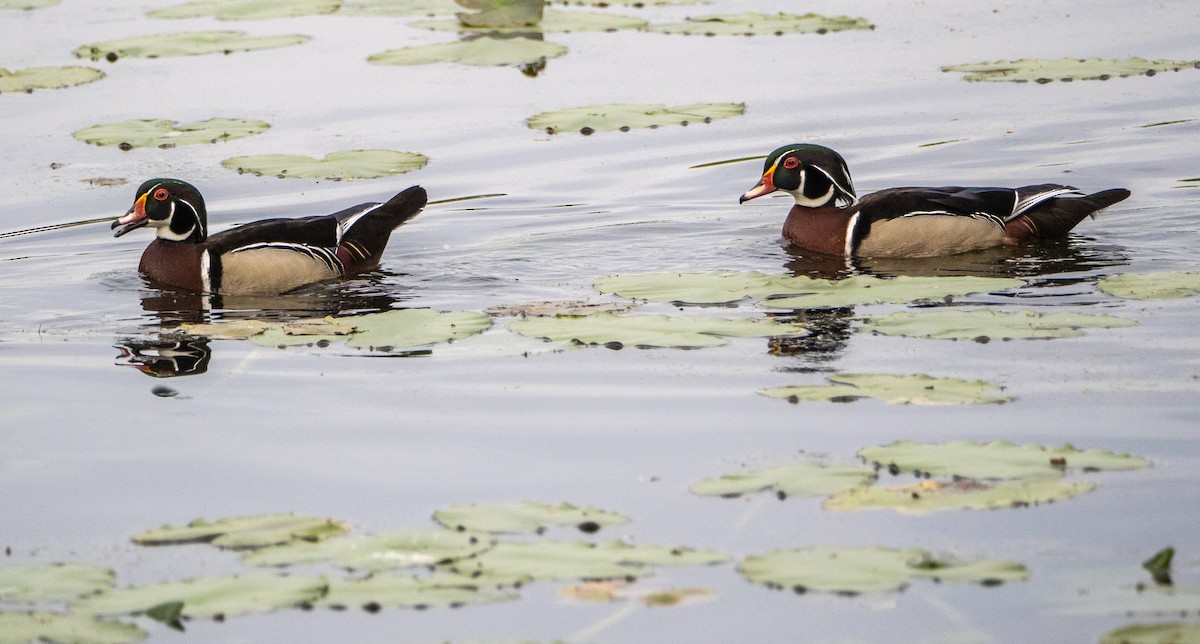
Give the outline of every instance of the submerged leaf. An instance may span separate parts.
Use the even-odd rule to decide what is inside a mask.
[[[258,20],[335,13],[339,8],[340,4],[339,0],[195,0],[182,4],[150,11],[147,15],[152,18],[177,19],[208,17],[229,21],[246,20]]]
[[[105,57],[114,60],[125,57],[157,58],[247,51],[276,48],[301,44],[310,40],[310,35],[291,34],[251,37],[240,31],[207,31],[149,35],[101,42],[85,45],[75,50],[74,55],[79,58],[89,58],[95,61]]]
[[[1013,398],[996,394],[996,385],[980,380],[971,381],[954,378],[937,378],[922,374],[903,375],[895,374],[836,374],[827,376],[830,385],[791,386],[765,389],[761,392],[769,397],[786,399],[792,401],[828,401],[843,402],[866,398],[877,398],[892,404],[981,404],[1010,402]]]
[[[861,331],[889,335],[924,338],[985,341],[1005,339],[1040,339],[1077,337],[1083,335],[1084,328],[1114,328],[1134,326],[1138,322],[1117,316],[1064,312],[1043,314],[1030,311],[1002,311],[983,309],[966,310],[955,308],[945,308],[916,312],[901,311],[885,315],[864,316]]]
[[[334,579],[330,581],[328,593],[315,603],[315,607],[336,608],[358,607],[373,612],[383,608],[407,608],[456,607],[465,605],[502,602],[518,599],[519,595],[512,591],[482,587],[470,578],[448,574],[419,578],[383,573],[377,573],[361,579]]]
[[[1066,482],[1056,479],[1036,479],[997,483],[968,479],[946,482],[930,480],[894,487],[871,486],[855,488],[826,499],[823,504],[824,509],[834,510],[894,509],[902,513],[923,514],[936,511],[964,509],[983,510],[1024,507],[1066,499],[1091,491],[1096,486],[1088,482]]]
[[[850,465],[826,465],[813,460],[802,460],[785,466],[735,473],[702,480],[691,485],[689,490],[698,495],[732,497],[771,489],[780,495],[812,497],[833,494],[867,484],[876,477],[872,469]]]
[[[317,542],[295,541],[279,546],[254,550],[243,555],[243,561],[249,565],[268,566],[299,565],[330,561],[341,567],[355,570],[378,571],[419,566],[429,566],[475,555],[492,547],[490,541],[468,533],[443,530],[424,530],[343,536]]]
[[[93,616],[70,613],[30,612],[5,612],[0,612],[0,642],[18,644],[30,642],[53,642],[59,644],[123,644],[142,641],[149,635],[136,625],[114,621],[97,619]]]
[[[23,92],[30,92],[36,89],[57,89],[74,86],[96,81],[106,76],[102,71],[90,67],[76,66],[65,66],[61,67],[42,67],[21,69],[14,71],[0,68],[0,93]]]
[[[1098,283],[1098,287],[1101,291],[1123,298],[1148,300],[1153,299],[1170,299],[1186,297],[1200,293],[1200,272],[1159,272],[1157,273],[1128,273],[1104,277]]]
[[[262,133],[271,127],[267,122],[241,119],[214,118],[203,121],[184,123],[167,120],[131,120],[95,125],[74,132],[72,136],[80,141],[101,146],[144,147],[169,147],[192,144],[213,143],[241,138]]]
[[[661,104],[598,104],[541,113],[527,119],[528,128],[543,129],[552,135],[561,132],[577,132],[588,134],[598,131],[613,131],[695,123],[708,123],[714,120],[741,115],[745,108],[745,103],[712,103],[668,107]]]
[[[1002,81],[1047,83],[1056,80],[1068,81],[1077,80],[1106,80],[1113,77],[1126,77],[1136,75],[1152,76],[1159,72],[1178,71],[1188,68],[1200,68],[1200,61],[1147,60],[1139,57],[1130,57],[1123,59],[1104,59],[1098,58],[1024,59],[951,65],[940,68],[944,72],[965,72],[964,81]]]
[[[249,573],[243,575],[228,577],[202,577],[180,582],[166,582],[116,589],[75,602],[71,607],[81,613],[107,615],[139,613],[168,602],[182,602],[182,616],[193,618],[213,617],[219,615],[228,616],[271,611],[314,602],[326,593],[329,586],[325,578],[279,575],[264,573]]]
[[[646,26],[646,21],[637,18],[615,14],[571,11],[559,11],[547,9],[536,27],[536,32],[549,33],[562,33],[604,31],[613,31],[623,29],[638,29]],[[435,31],[473,31],[484,30],[488,32],[509,33],[524,33],[529,31],[529,27],[513,26],[498,27],[473,25],[469,26],[460,21],[447,19],[443,20],[422,20],[409,23],[411,27],[427,29]]]
[[[235,549],[261,547],[280,544],[295,540],[307,540],[314,541],[344,532],[348,529],[345,523],[332,519],[284,514],[231,517],[211,522],[199,518],[185,527],[165,526],[135,535],[131,540],[140,545],[168,545],[190,543],[210,543],[219,547]]]
[[[698,348],[718,346],[728,343],[722,336],[749,337],[799,336],[807,333],[805,327],[796,323],[787,324],[768,319],[737,319],[702,317],[669,317],[665,315],[639,315],[619,316],[607,313],[582,317],[530,318],[509,322],[508,329],[527,337],[585,344],[603,344],[614,343],[642,347]]]
[[[368,58],[369,62],[382,65],[413,65],[451,62],[479,66],[516,66],[536,63],[544,59],[557,57],[567,53],[567,48],[557,44],[526,38],[495,38],[484,36],[476,39],[394,49],[375,54]]]
[[[89,565],[57,563],[53,564],[25,564],[0,567],[0,602],[43,602],[66,601],[93,594],[113,586],[114,571]]]
[[[589,524],[594,526],[593,531],[603,526],[623,524],[629,521],[626,517],[611,511],[588,507],[580,508],[568,503],[553,505],[530,502],[457,505],[437,510],[433,516],[438,523],[450,529],[489,532],[524,532],[537,531],[550,526],[578,526]]]
[[[652,25],[646,30],[661,33],[695,35],[782,35],[786,33],[823,33],[847,30],[868,30],[874,28],[866,19],[843,16],[827,16],[811,13],[801,15],[782,13],[775,14],[744,13],[688,17],[685,22]]]
[[[1080,450],[1068,444],[1058,448],[1049,448],[1036,444],[1018,445],[1004,441],[985,443],[958,441],[934,444],[927,444],[910,441],[898,441],[883,446],[865,447],[857,453],[864,461],[906,472],[918,471],[945,478],[956,476],[977,479],[1057,478],[1067,469],[1087,471],[1104,470],[1129,470],[1145,468],[1150,462],[1143,457],[1100,450]]]
[[[222,166],[242,173],[247,172],[258,175],[272,175],[282,178],[328,179],[332,180],[355,179],[366,179],[401,174],[424,167],[428,162],[428,157],[418,153],[375,149],[371,150],[354,150],[331,152],[321,159],[300,155],[274,154],[233,157],[222,161]]]

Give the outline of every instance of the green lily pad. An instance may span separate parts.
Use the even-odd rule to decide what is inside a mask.
[[[722,336],[751,337],[799,336],[808,333],[803,325],[791,323],[781,323],[768,319],[735,319],[708,317],[669,317],[665,315],[639,315],[619,316],[607,313],[581,317],[530,318],[511,321],[507,326],[510,330],[530,338],[542,338],[552,341],[610,345],[614,343],[643,347],[699,348],[718,346],[728,343]]]
[[[64,66],[62,67],[42,67],[21,69],[14,71],[0,68],[0,93],[31,92],[36,89],[59,89],[83,84],[99,80],[105,76],[104,72],[90,67],[78,66]]]
[[[72,136],[80,141],[101,146],[142,147],[173,147],[179,145],[214,143],[256,135],[269,129],[270,125],[262,121],[220,118],[214,118],[203,121],[184,123],[167,120],[131,120],[95,125],[74,132]]]
[[[689,489],[697,495],[731,497],[767,490],[773,491],[780,496],[793,496],[810,497],[834,494],[870,483],[875,477],[874,471],[868,468],[850,465],[828,465],[812,460],[803,460],[783,466],[724,475],[699,481],[691,485]]]
[[[1022,564],[1008,561],[979,561],[962,563],[937,560],[924,550],[914,548],[898,549],[882,547],[816,547],[772,551],[764,554],[749,556],[738,565],[738,572],[751,581],[774,588],[787,588],[799,593],[813,591],[855,595],[901,590],[913,579],[928,578],[950,583],[977,583],[988,585],[1026,580],[1029,572]]]
[[[147,14],[150,18],[181,19],[209,17],[227,21],[272,19],[311,15],[330,14],[336,12],[340,5],[339,0],[198,0],[151,11]]]
[[[766,300],[762,305],[772,308],[794,309],[801,308],[829,308],[882,303],[904,303],[922,300],[941,300],[952,296],[999,291],[1022,286],[1024,282],[1018,279],[969,276],[938,277],[916,276],[899,276],[888,279],[882,279],[871,276],[861,275],[839,280],[825,280],[802,277],[789,278],[782,283],[802,294],[798,296]]]
[[[1085,328],[1116,328],[1134,326],[1138,322],[1117,316],[1066,312],[1042,314],[1031,311],[1003,311],[984,309],[967,310],[955,308],[943,308],[916,312],[901,311],[885,315],[864,316],[861,331],[888,335],[925,338],[984,341],[1006,339],[1039,339],[1079,337]]]
[[[547,301],[516,305],[497,305],[486,308],[484,312],[497,317],[544,317],[567,316],[582,316],[605,312],[614,313],[625,313],[635,310],[638,305],[626,302],[598,302],[592,303],[580,300],[567,300],[565,301]]]
[[[343,0],[337,15],[354,16],[414,16],[453,15],[462,7],[452,0]]]
[[[242,555],[246,564],[261,566],[281,566],[306,564],[330,561],[344,568],[374,572],[399,568],[429,566],[479,554],[492,546],[491,541],[472,534],[445,530],[424,530],[343,536],[317,542],[295,541],[279,546],[254,550]]]
[[[769,397],[791,400],[847,402],[863,398],[877,398],[892,404],[981,404],[1010,402],[1012,397],[998,395],[995,385],[981,380],[970,381],[954,378],[937,378],[922,374],[903,375],[895,374],[837,374],[828,376],[829,385],[791,386],[765,389],[761,392]]]
[[[252,343],[262,346],[272,346],[277,347],[319,345],[344,340],[351,334],[358,331],[358,327],[352,325],[340,318],[328,317],[324,319],[311,319],[285,323],[266,323],[263,327],[256,331],[257,326],[249,321],[239,321],[209,325],[217,330],[209,337],[217,337],[227,339],[249,338]],[[205,334],[205,326],[190,327],[193,333]]]
[[[53,642],[57,644],[123,644],[142,641],[149,635],[138,626],[115,621],[97,619],[93,616],[68,613],[29,612],[0,612],[0,644],[25,644],[29,642]]]
[[[463,26],[470,28],[480,28],[491,29],[535,26],[541,21],[544,7],[544,0],[455,0],[464,8],[477,10],[471,13],[457,13],[457,17]]]
[[[0,0],[0,10],[8,9],[15,10],[30,10],[52,6],[58,4],[60,0]]]
[[[1090,491],[1096,486],[1089,482],[1066,482],[1056,479],[1037,479],[998,483],[967,479],[945,482],[929,480],[893,487],[873,486],[855,488],[828,498],[822,504],[828,510],[894,509],[906,514],[926,514],[934,511],[964,509],[985,510],[1026,507],[1071,498]]]
[[[647,25],[646,21],[638,18],[616,14],[572,11],[558,11],[547,8],[535,30],[545,33],[562,33],[608,31],[627,29],[640,29]],[[504,33],[511,32],[517,33],[529,31],[528,27],[514,26],[501,27],[483,26],[469,26],[458,20],[445,19],[414,21],[408,26],[436,31],[455,32],[468,31],[483,31]]]
[[[519,595],[515,591],[481,587],[468,578],[457,575],[437,575],[426,578],[418,578],[389,574],[374,574],[365,578],[344,580],[339,579],[331,580],[328,593],[313,605],[317,607],[335,608],[360,607],[373,613],[382,608],[413,608],[456,607],[475,604],[494,603],[518,599]]]
[[[782,13],[772,15],[756,13],[713,15],[690,17],[683,22],[651,25],[646,30],[659,33],[693,35],[780,35],[792,33],[824,33],[848,30],[868,30],[874,28],[866,19],[843,16],[827,16],[811,13],[801,15]]]
[[[1200,610],[1200,587],[1130,583],[1125,571],[1116,571],[1113,575],[1105,577],[1098,583],[1091,583],[1087,593],[1063,593],[1055,595],[1056,612],[1072,615],[1158,616],[1167,615],[1193,614]]]
[[[749,297],[760,298],[772,295],[791,293],[790,289],[779,284],[785,276],[779,275],[768,275],[758,272],[707,271],[703,272],[685,272],[615,275],[603,277],[594,281],[593,286],[601,293],[613,293],[623,297],[661,302],[688,304],[719,304],[733,302]]]
[[[168,602],[181,602],[183,606],[181,613],[184,617],[199,618],[267,612],[315,602],[329,590],[327,579],[319,577],[290,576],[255,572],[229,577],[197,578],[181,582],[175,581],[116,589],[72,603],[73,610],[83,613],[99,615],[133,614],[142,612]]]
[[[1066,468],[1085,471],[1108,470],[1133,470],[1148,467],[1150,462],[1143,457],[1100,450],[1080,450],[1069,444],[1054,449],[1035,444],[1018,445],[1004,441],[985,443],[958,441],[935,444],[925,444],[912,441],[898,441],[882,446],[862,448],[857,454],[867,462],[887,466],[893,465],[901,471],[918,471],[945,478],[956,476],[978,479],[1023,479],[1045,477],[1058,478]]]
[[[1051,59],[1024,59],[951,65],[942,67],[942,72],[965,72],[964,81],[999,81],[1047,83],[1056,80],[1068,81],[1077,80],[1106,80],[1110,78],[1143,75],[1152,76],[1160,72],[1177,71],[1188,68],[1200,68],[1200,61],[1147,60],[1136,56],[1123,59],[1103,59],[1099,58],[1077,59],[1073,58]]]
[[[341,319],[354,324],[359,331],[351,335],[347,343],[351,347],[381,351],[394,351],[428,346],[438,343],[453,341],[483,332],[492,325],[492,317],[484,313],[471,311],[454,311],[444,312],[431,309],[400,309]]]
[[[1098,288],[1105,293],[1123,298],[1147,300],[1154,299],[1170,299],[1186,297],[1200,293],[1200,272],[1158,272],[1156,273],[1128,273],[1104,277],[1098,283]]]
[[[553,505],[530,502],[457,505],[437,510],[432,517],[446,528],[494,533],[540,531],[550,526],[587,526],[590,533],[602,527],[626,523],[629,519],[615,512],[589,507],[577,507],[568,503]]]
[[[518,66],[538,63],[542,60],[561,56],[567,52],[567,48],[561,45],[527,38],[503,38],[481,37],[476,39],[394,49],[371,55],[367,61],[382,65],[412,65],[442,63],[457,63],[479,66]]]
[[[186,334],[206,337],[210,339],[239,340],[244,340],[273,328],[281,327],[279,323],[255,319],[237,319],[210,323],[185,323],[180,325],[180,330]]]
[[[136,544],[149,546],[194,543],[210,543],[219,547],[232,549],[255,548],[281,544],[296,540],[314,541],[344,532],[348,529],[345,523],[332,519],[284,514],[227,517],[212,523],[200,518],[183,527],[165,526],[135,535],[132,539]]]
[[[562,132],[579,132],[586,135],[599,131],[610,131],[649,128],[672,125],[687,125],[691,123],[708,123],[714,120],[741,115],[745,109],[745,103],[712,103],[669,107],[659,104],[598,104],[540,113],[527,119],[526,124],[533,129],[543,129],[550,134]]]
[[[659,546],[631,546],[622,542],[611,542],[594,545],[583,542],[502,543],[475,558],[458,561],[444,567],[458,574],[477,577],[486,582],[500,584],[523,583],[531,580],[628,579],[650,575],[652,571],[649,567],[655,565],[703,565],[725,561],[725,555],[709,551],[696,551],[681,548],[669,549]]]
[[[53,564],[25,564],[0,567],[0,601],[11,602],[46,602],[67,601],[102,591],[113,586],[114,574],[111,570],[88,565],[57,563]]]
[[[288,34],[251,37],[240,31],[207,31],[149,35],[100,42],[82,46],[74,51],[75,57],[96,60],[103,58],[114,60],[125,57],[156,58],[252,51],[297,45],[309,41],[310,35]]]
[[[1200,644],[1200,624],[1175,623],[1143,624],[1133,624],[1112,630],[1101,637],[1100,644]]]
[[[224,167],[243,173],[251,173],[257,175],[272,175],[283,178],[326,179],[332,180],[355,179],[367,179],[406,173],[424,167],[429,161],[428,157],[418,153],[379,149],[331,152],[321,159],[301,155],[273,154],[232,157],[221,162]]]

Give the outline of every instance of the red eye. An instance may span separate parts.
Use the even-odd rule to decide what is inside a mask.
[[[789,157],[784,160],[783,166],[786,168],[791,169],[798,167],[798,159],[794,157]]]
[[[153,194],[154,198],[159,201],[165,201],[169,196],[168,191],[164,188],[158,188]]]

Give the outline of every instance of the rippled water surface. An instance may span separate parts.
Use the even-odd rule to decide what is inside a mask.
[[[450,504],[528,499],[608,508],[632,519],[597,536],[718,549],[734,557],[817,544],[914,546],[967,558],[1014,559],[1030,567],[1029,581],[997,587],[922,584],[879,596],[795,595],[748,583],[727,565],[661,570],[642,587],[712,587],[713,600],[666,609],[564,601],[551,581],[528,585],[517,602],[455,610],[299,611],[187,624],[191,641],[434,641],[449,640],[688,641],[1094,641],[1130,617],[1063,615],[1053,603],[1082,589],[1087,571],[1112,570],[1123,584],[1144,580],[1138,564],[1163,546],[1175,546],[1177,583],[1196,585],[1200,555],[1200,342],[1195,323],[1200,300],[1124,301],[1096,290],[1096,279],[1114,273],[1196,269],[1200,69],[1098,82],[969,83],[940,65],[1025,57],[1194,58],[1199,11],[1193,1],[1077,3],[883,0],[856,4],[718,1],[708,5],[610,9],[656,21],[751,10],[861,14],[876,29],[820,35],[690,38],[638,32],[546,34],[570,49],[533,79],[512,68],[370,66],[365,57],[386,49],[452,38],[406,26],[409,18],[324,16],[239,23],[151,20],[143,12],[170,2],[67,1],[33,12],[0,10],[0,68],[75,64],[70,51],[84,43],[141,34],[210,28],[313,35],[304,46],[240,54],[99,63],[107,78],[77,88],[0,96],[0,233],[124,213],[144,178],[175,175],[201,187],[214,229],[265,217],[327,213],[421,183],[435,200],[496,192],[505,196],[432,206],[393,236],[379,272],[281,297],[209,299],[157,290],[135,272],[146,230],[115,239],[102,223],[0,238],[0,544],[12,550],[6,561],[84,561],[112,567],[123,584],[242,570],[235,555],[206,546],[139,549],[127,537],[160,524],[244,514],[293,512],[341,518],[361,532],[432,527],[430,513]],[[516,337],[501,318],[486,334],[405,359],[334,347],[281,349],[177,334],[180,321],[301,317],[415,307],[478,311],[494,305],[565,299],[605,300],[591,282],[609,274],[710,269],[820,275],[1007,275],[1026,279],[1014,292],[961,299],[999,308],[1110,313],[1141,323],[1072,339],[978,343],[892,338],[854,332],[856,315],[903,309],[890,305],[812,314],[821,338],[792,344],[745,338],[707,350],[567,348]],[[1089,191],[1126,186],[1134,196],[1085,223],[1063,244],[929,261],[846,263],[792,252],[779,241],[786,200],[736,201],[761,173],[761,161],[690,166],[763,154],[794,140],[828,144],[846,156],[860,193],[898,185],[1010,185],[1061,180]],[[1146,455],[1152,469],[1094,475],[1096,491],[1068,501],[1021,510],[943,512],[925,516],[823,510],[818,499],[713,499],[689,494],[688,484],[718,474],[787,463],[803,452],[849,462],[860,448],[902,439],[1060,443]],[[877,402],[790,404],[757,394],[764,387],[817,383],[830,372],[924,373],[997,382],[1016,400],[1004,405],[926,407]],[[608,102],[681,104],[744,101],[744,116],[684,127],[554,137],[525,127],[524,119],[541,111]],[[226,157],[274,152],[312,154],[355,148],[413,149],[431,157],[428,167],[399,177],[339,182],[243,176],[220,167]],[[268,133],[227,143],[127,151],[79,144],[69,133],[90,125],[132,118],[200,120],[216,116],[268,120]],[[749,302],[717,310],[647,304],[641,312],[762,317]],[[181,348],[177,378],[153,355]],[[143,619],[152,641],[180,640],[177,634]],[[96,176],[127,179],[122,187],[93,186]]]

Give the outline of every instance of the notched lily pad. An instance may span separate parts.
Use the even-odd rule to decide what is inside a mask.
[[[551,134],[562,132],[577,132],[587,135],[599,131],[610,131],[649,128],[672,125],[685,125],[697,123],[709,123],[714,120],[741,115],[745,109],[745,103],[711,103],[668,107],[661,104],[598,104],[540,113],[527,119],[526,124],[533,129],[542,129]]]
[[[326,594],[330,586],[325,578],[280,575],[265,573],[248,573],[230,577],[202,577],[180,582],[175,581],[116,589],[75,602],[71,605],[76,612],[100,615],[137,614],[168,602],[181,602],[183,606],[180,615],[192,618],[206,618],[266,612],[313,603]]]
[[[194,543],[210,543],[219,547],[232,549],[255,548],[281,544],[296,540],[315,541],[347,531],[348,525],[334,519],[286,514],[272,514],[226,518],[214,522],[198,519],[183,527],[175,527],[168,525],[141,533],[131,538],[136,544],[149,546]]]
[[[619,316],[607,313],[582,317],[530,318],[509,322],[508,329],[527,337],[591,345],[612,345],[647,347],[696,348],[719,346],[727,343],[726,337],[768,337],[805,335],[807,331],[803,325],[792,323],[782,323],[769,319],[736,319],[709,317],[671,317],[664,315],[639,315]]]
[[[322,160],[302,155],[274,154],[231,157],[221,162],[224,167],[243,173],[251,173],[259,176],[272,175],[282,178],[295,178],[340,180],[367,179],[406,173],[423,167],[430,161],[424,154],[379,149],[330,152]]]
[[[1131,57],[1123,59],[1104,59],[1098,58],[1024,59],[951,65],[940,68],[944,72],[965,72],[964,81],[999,81],[1047,83],[1057,80],[1065,81],[1080,80],[1107,80],[1114,77],[1125,77],[1137,75],[1152,76],[1160,72],[1175,71],[1190,68],[1200,68],[1200,61],[1147,60],[1139,57]]]
[[[336,12],[340,5],[339,0],[197,0],[182,4],[150,11],[147,15],[152,18],[179,19],[210,17],[226,21],[275,19],[311,15],[330,14]]]
[[[992,340],[1065,338],[1082,336],[1086,328],[1116,328],[1134,326],[1136,321],[1111,315],[1064,312],[1043,314],[1027,310],[1019,311],[1003,311],[983,309],[968,310],[955,308],[945,308],[915,312],[902,311],[884,315],[864,316],[861,331],[889,335],[923,338],[984,341]]]
[[[149,635],[136,625],[114,621],[97,619],[91,615],[83,615],[70,613],[30,612],[0,612],[0,641],[5,643],[50,642],[61,644],[123,644],[142,641]]]
[[[625,313],[635,310],[639,305],[626,302],[597,302],[593,303],[580,300],[567,300],[565,301],[547,301],[516,305],[497,305],[486,308],[484,312],[496,317],[544,317],[567,316],[582,316],[600,313]]]
[[[341,567],[372,572],[419,566],[430,566],[480,554],[493,545],[491,540],[474,534],[444,530],[423,530],[342,536],[317,542],[295,541],[279,546],[254,550],[242,556],[246,564],[261,566],[282,566],[307,564],[330,561]]]
[[[577,541],[564,542],[502,543],[475,558],[455,562],[445,567],[456,573],[479,578],[480,582],[504,584],[526,582],[534,580],[615,579],[632,579],[652,574],[651,565],[710,565],[728,560],[725,555],[711,551],[697,551],[685,548],[667,548],[660,546],[633,546],[617,541],[594,545]]]
[[[738,571],[750,581],[779,589],[789,589],[797,593],[813,591],[853,595],[901,590],[912,580],[925,578],[951,583],[977,583],[989,586],[1007,582],[1024,581],[1028,576],[1028,570],[1019,563],[1008,561],[986,561],[960,562],[936,559],[926,551],[914,548],[900,549],[881,547],[815,547],[772,551],[764,554],[749,556],[738,565]]]
[[[357,607],[373,613],[383,608],[411,608],[458,607],[466,605],[503,602],[518,599],[519,595],[513,591],[480,586],[467,577],[447,574],[421,578],[382,573],[377,573],[361,579],[335,579],[330,581],[328,593],[315,603],[315,607],[338,609]]]
[[[614,512],[590,507],[577,507],[569,503],[553,505],[530,502],[513,502],[511,503],[473,504],[453,506],[437,510],[433,516],[436,521],[447,528],[460,531],[467,530],[493,533],[541,531],[550,526],[578,526],[588,532],[594,532],[604,526],[617,525],[628,522],[627,518]]]
[[[823,33],[848,30],[869,30],[874,28],[866,19],[843,16],[827,16],[811,13],[801,15],[782,13],[775,14],[743,13],[739,14],[713,15],[690,17],[683,22],[651,25],[646,30],[659,33],[694,35],[779,35],[797,33]]]
[[[1011,401],[1012,397],[1000,395],[997,386],[981,380],[970,381],[956,378],[937,378],[922,374],[903,375],[895,374],[836,374],[827,377],[829,385],[791,386],[765,389],[761,392],[768,397],[787,399],[792,402],[805,401],[820,401],[847,402],[863,398],[874,398],[883,400],[891,404],[924,404],[929,405],[1002,403]]]
[[[1054,449],[1036,444],[1019,445],[1004,441],[985,443],[962,441],[928,444],[911,441],[898,441],[886,445],[862,448],[857,454],[866,462],[905,472],[919,471],[937,477],[950,477],[955,476],[984,479],[1058,478],[1067,469],[1086,472],[1105,470],[1132,470],[1148,467],[1150,463],[1143,457],[1100,450],[1080,450],[1069,444]]]
[[[814,497],[834,494],[870,483],[875,477],[874,471],[869,468],[851,465],[829,465],[813,460],[802,460],[783,466],[728,474],[699,481],[690,486],[690,492],[704,496],[733,497],[770,490],[782,498],[788,496]]]
[[[1096,486],[1089,482],[1066,482],[1056,479],[1036,479],[1011,482],[994,482],[971,479],[960,479],[949,481],[928,480],[893,487],[873,486],[855,488],[828,498],[822,504],[828,510],[892,509],[909,514],[924,514],[936,511],[964,509],[985,510],[1008,508],[1021,508],[1071,498],[1090,491]]]
[[[67,601],[97,593],[113,586],[114,571],[89,565],[61,563],[49,564],[25,564],[0,567],[0,601],[26,603]],[[4,630],[0,629],[0,640]]]
[[[536,24],[536,31],[544,33],[563,33],[609,31],[644,28],[647,24],[645,20],[616,14],[572,11],[557,11],[548,8]],[[520,33],[529,31],[529,26],[492,26],[468,25],[461,21],[445,19],[443,20],[423,20],[410,23],[412,27],[438,31],[482,31],[504,33]]]
[[[42,89],[59,89],[96,81],[104,77],[104,72],[90,67],[78,66],[65,66],[61,67],[42,67],[21,69],[14,71],[0,68],[0,93],[27,92]]]
[[[1147,300],[1158,299],[1172,299],[1186,297],[1200,293],[1200,272],[1157,272],[1155,273],[1128,273],[1104,277],[1098,283],[1098,288],[1105,293],[1123,298]]]
[[[74,55],[79,58],[97,60],[105,58],[111,61],[126,57],[153,58],[240,52],[276,48],[297,45],[308,41],[310,36],[298,34],[286,34],[254,37],[240,31],[207,31],[149,35],[100,42],[82,46],[75,50]]]
[[[368,57],[369,62],[382,65],[412,65],[442,63],[458,63],[477,66],[519,66],[533,64],[565,54],[568,50],[564,46],[540,40],[519,37],[513,38],[498,38],[485,36],[474,39],[388,50]]]
[[[262,133],[271,127],[267,122],[253,120],[218,118],[185,123],[161,119],[155,120],[131,120],[95,125],[74,132],[72,136],[80,141],[101,146],[120,146],[124,149],[140,147],[173,147],[179,145],[210,143],[232,140]]]

